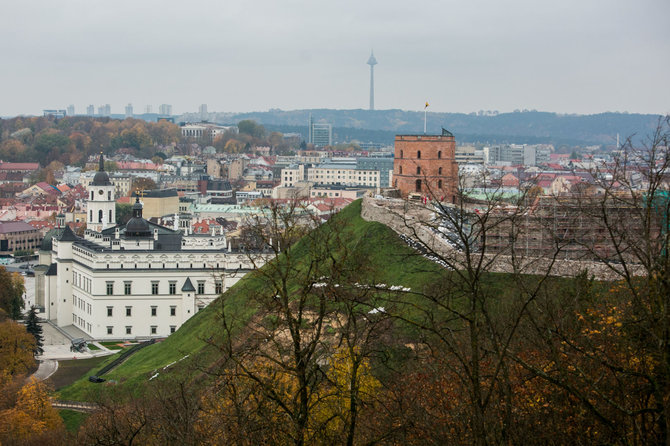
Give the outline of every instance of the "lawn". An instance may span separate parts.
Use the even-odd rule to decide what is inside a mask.
[[[102,363],[108,360],[109,356],[104,356],[94,358],[82,359],[59,361],[58,370],[49,379],[54,386],[55,389],[58,390],[73,383],[82,377],[88,377],[89,373],[94,371],[101,367]],[[115,358],[115,355],[110,356]]]
[[[59,410],[59,414],[63,420],[67,431],[72,433],[77,432],[79,428],[90,414],[75,411],[71,410],[63,409],[65,410]]]

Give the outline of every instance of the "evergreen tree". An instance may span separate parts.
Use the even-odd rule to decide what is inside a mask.
[[[42,336],[43,330],[39,323],[36,308],[32,305],[27,318],[26,325],[26,329],[29,333],[33,335],[35,339],[35,347],[34,351],[35,355],[43,354],[43,334]]]

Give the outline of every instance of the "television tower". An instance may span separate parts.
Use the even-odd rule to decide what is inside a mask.
[[[370,105],[369,109],[374,111],[374,67],[377,63],[377,62],[374,56],[373,51],[371,51],[371,55],[367,62],[368,65],[370,65]]]

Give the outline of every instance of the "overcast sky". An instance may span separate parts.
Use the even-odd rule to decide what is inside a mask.
[[[372,48],[379,63],[375,68],[375,109],[422,110],[426,100],[431,104],[429,110],[444,112],[529,109],[567,113],[597,113],[607,111],[670,114],[670,0],[515,0],[511,1],[381,0],[295,1],[291,0],[227,1],[118,0],[108,1],[3,0],[0,4],[0,115],[39,114],[43,108],[63,108],[74,103],[77,113],[83,113],[87,104],[111,104],[113,113],[122,113],[126,103],[132,103],[137,114],[150,103],[156,113],[160,103],[172,104],[174,114],[196,110],[204,102],[210,111],[234,112],[313,108],[369,108],[369,67],[366,63]]]

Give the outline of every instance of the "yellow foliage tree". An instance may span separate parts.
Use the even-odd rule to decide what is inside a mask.
[[[6,371],[11,375],[16,375],[25,373],[33,367],[35,363],[33,353],[35,346],[35,338],[26,331],[25,327],[11,320],[7,320],[4,322],[0,323],[0,370]]]
[[[19,391],[16,405],[12,408],[0,412],[0,439],[4,442],[11,440],[15,442],[25,441],[34,436],[43,434],[50,431],[63,431],[63,423],[57,411],[51,406],[46,385],[42,382],[33,379],[22,387]]]

